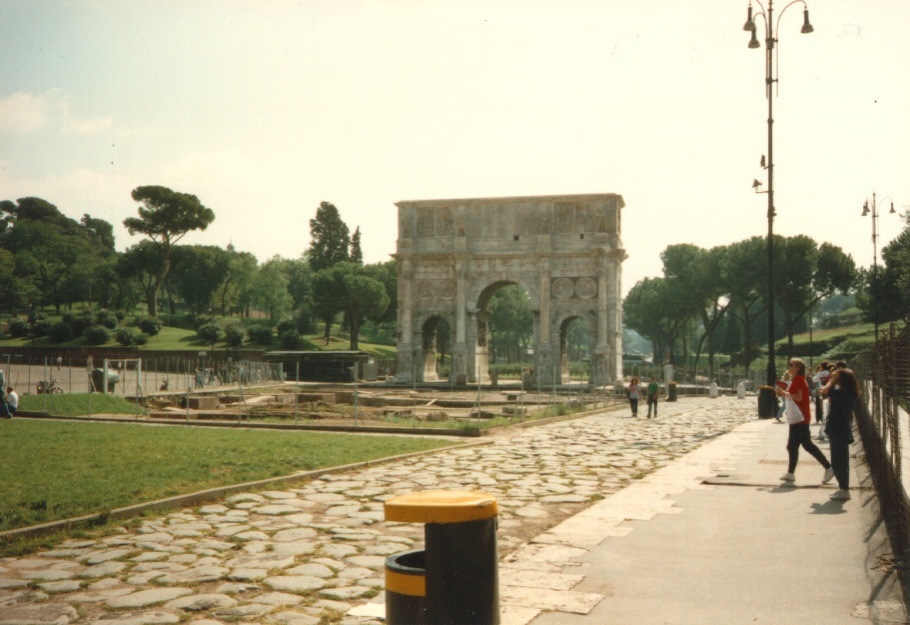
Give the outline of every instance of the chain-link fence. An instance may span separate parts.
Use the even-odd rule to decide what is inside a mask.
[[[868,466],[877,490],[895,554],[905,564],[910,564],[910,507],[906,487],[910,481],[909,472],[902,460],[902,449],[910,439],[910,423],[908,419],[908,406],[910,402],[910,326],[906,325],[900,329],[893,323],[872,350],[861,353],[850,364],[863,386],[863,401],[858,402],[856,412],[858,428],[863,441]]]
[[[162,392],[182,392],[215,387],[248,386],[284,381],[284,373],[280,364],[231,358],[221,360],[200,356],[129,359],[94,360],[90,358],[55,357],[51,356],[28,357],[12,353],[3,356],[6,381],[21,394],[83,393],[103,390],[106,381],[111,394],[130,397],[141,397]]]

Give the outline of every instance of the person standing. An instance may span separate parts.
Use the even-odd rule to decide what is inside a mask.
[[[829,410],[825,430],[830,442],[830,452],[834,475],[837,480],[839,489],[829,497],[836,501],[845,501],[851,498],[849,490],[849,445],[853,443],[852,426],[852,419],[856,401],[861,394],[854,372],[847,368],[834,370],[829,382],[821,391],[829,398]],[[823,483],[830,481],[826,472],[826,478]]]
[[[637,417],[639,399],[641,391],[638,377],[632,377],[628,389],[628,399],[629,399],[632,417]]]
[[[19,402],[19,398],[17,394],[12,387],[7,387],[6,392],[6,396],[7,414],[6,418],[11,418],[15,413],[18,407]]]
[[[658,407],[658,397],[660,390],[660,386],[655,377],[651,375],[647,390],[648,419],[652,417],[652,406],[655,419],[657,417]]]
[[[788,371],[792,377],[787,391],[776,386],[777,395],[795,403],[804,417],[803,421],[790,424],[787,446],[788,456],[788,471],[780,479],[787,482],[795,482],[795,471],[799,455],[799,447],[803,448],[819,462],[825,469],[823,483],[827,482],[835,475],[831,464],[822,452],[812,441],[809,427],[811,420],[809,388],[805,378],[806,368],[805,364],[800,358],[794,358],[789,361]]]

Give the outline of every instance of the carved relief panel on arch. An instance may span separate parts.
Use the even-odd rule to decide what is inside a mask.
[[[597,283],[595,278],[587,277],[571,278],[561,277],[553,279],[551,285],[551,292],[554,298],[560,300],[565,300],[573,298],[586,299],[591,299],[597,296]]]

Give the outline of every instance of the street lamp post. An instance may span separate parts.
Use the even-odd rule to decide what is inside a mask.
[[[757,189],[762,184],[756,180],[752,187],[758,192],[767,194],[767,220],[768,224],[767,241],[767,290],[768,312],[768,348],[767,387],[774,387],[776,380],[775,348],[774,294],[773,262],[773,223],[775,215],[774,200],[773,119],[773,84],[779,80],[775,75],[774,55],[775,45],[778,41],[778,28],[780,20],[787,8],[799,2],[804,6],[804,22],[800,33],[807,34],[814,30],[809,21],[808,9],[804,0],[794,0],[782,8],[775,23],[774,18],[774,0],[768,0],[766,8],[759,0],[755,1],[761,11],[754,15],[751,0],[748,9],[748,15],[743,29],[752,33],[748,48],[755,49],[761,46],[757,37],[756,17],[762,17],[765,25],[766,60],[765,71],[766,95],[768,106],[767,133],[768,141],[767,161],[762,157],[761,164],[767,173],[767,190],[762,192]],[[759,416],[772,417],[774,395],[773,390],[759,401]]]
[[[890,200],[890,214],[896,213],[893,201],[890,197],[884,198],[877,200],[876,192],[873,190],[871,205],[868,198],[864,201],[862,216],[868,216],[871,212],[872,230],[873,256],[873,268],[872,291],[871,295],[875,341],[877,345],[879,337],[878,327],[879,327],[877,307],[877,301],[878,277],[877,247],[878,229],[877,225],[878,217],[878,205],[886,200]]]

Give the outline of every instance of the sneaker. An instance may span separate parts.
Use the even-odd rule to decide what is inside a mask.
[[[794,473],[790,473],[788,472],[781,476],[780,480],[789,482],[793,482],[795,481],[795,477]]]
[[[822,484],[826,484],[832,480],[834,476],[834,471],[833,467],[830,467],[825,470],[824,476],[822,480]]]
[[[830,500],[843,501],[851,500],[851,496],[848,490],[838,490],[830,496]]]

